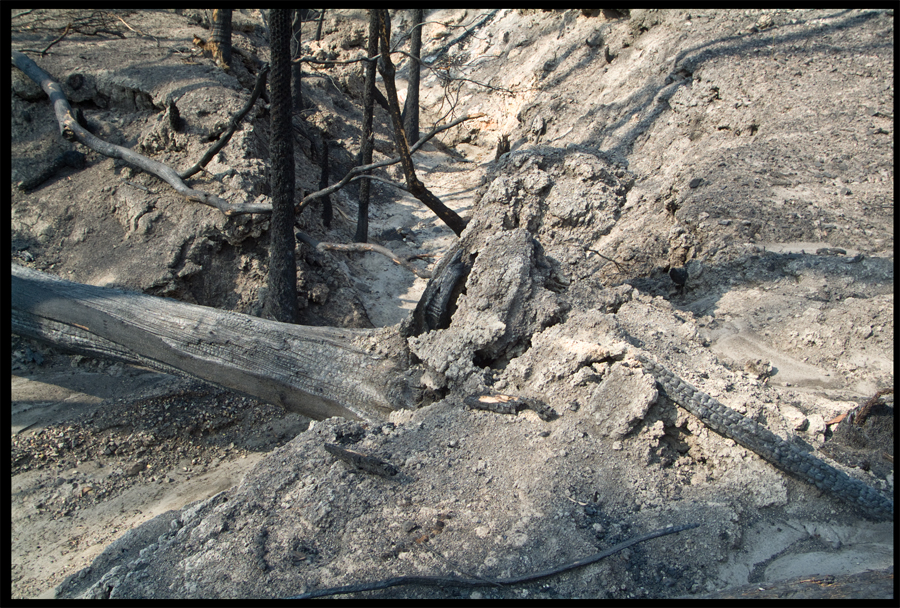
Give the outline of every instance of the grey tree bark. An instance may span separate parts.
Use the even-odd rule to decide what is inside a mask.
[[[291,9],[270,9],[271,60],[270,91],[271,122],[270,139],[270,164],[272,187],[272,210],[270,226],[267,313],[273,319],[287,323],[296,323],[299,318],[297,299],[297,275],[293,229],[294,215],[294,167],[291,116],[292,99],[290,81],[291,64],[290,59]]]
[[[394,329],[358,330],[292,325],[141,294],[69,282],[42,272],[11,264],[11,332],[22,336],[40,340],[83,354],[113,358],[171,373],[185,374],[283,406],[288,409],[318,419],[334,416],[378,422],[386,421],[392,410],[415,407],[420,395],[415,388],[418,384],[407,372],[409,355],[404,342]]]

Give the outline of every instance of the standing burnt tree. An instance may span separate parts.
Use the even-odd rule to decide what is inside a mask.
[[[299,319],[296,282],[297,276],[293,228],[294,214],[294,167],[291,116],[292,107],[290,46],[291,34],[291,9],[271,9],[270,14],[271,74],[269,78],[271,109],[270,158],[272,209],[270,224],[268,287],[266,311],[270,317],[280,322],[297,323]]]
[[[410,68],[408,80],[407,96],[403,111],[403,122],[408,142],[412,145],[419,139],[419,94],[420,72],[421,67],[420,60],[422,41],[422,30],[424,19],[424,9],[413,9],[413,24],[411,33],[410,52]]]
[[[367,53],[370,60],[366,63],[364,93],[363,99],[364,107],[363,131],[361,145],[359,165],[363,166],[371,164],[373,152],[373,122],[375,91],[375,74],[376,68],[375,61],[370,59],[378,55],[378,29],[379,21],[377,9],[370,9]],[[359,206],[357,226],[355,241],[362,243],[367,243],[368,223],[368,208],[370,193],[370,181],[363,178],[360,182],[358,196]],[[365,173],[370,174],[371,170]]]
[[[232,51],[231,39],[232,37],[232,9],[213,9],[212,14],[212,27],[208,49],[212,54],[217,64],[223,69],[227,70],[231,67]]]
[[[291,55],[292,59],[298,59],[302,56],[301,37],[304,10],[300,9],[294,9],[292,25],[293,35],[291,41]],[[303,110],[303,104],[301,87],[302,65],[300,61],[292,62],[292,80],[293,108],[295,112],[299,112]]]

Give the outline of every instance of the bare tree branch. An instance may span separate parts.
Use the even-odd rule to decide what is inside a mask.
[[[689,524],[678,526],[672,526],[638,537],[630,539],[591,556],[554,568],[522,576],[499,579],[465,578],[454,576],[401,576],[374,582],[311,591],[288,599],[304,599],[382,589],[404,585],[441,586],[452,586],[468,588],[490,586],[510,586],[530,582],[559,574],[597,562],[634,545],[663,536],[696,528],[701,524]]]
[[[377,181],[381,182],[393,187],[404,191],[409,193],[409,189],[405,186],[396,182],[372,175],[357,175],[350,180],[351,182],[366,179]]]
[[[418,268],[409,261],[409,258],[404,259],[389,249],[379,245],[367,243],[342,243],[320,242],[300,230],[296,234],[297,238],[304,243],[320,251],[330,250],[333,251],[356,252],[372,252],[381,254],[391,259],[393,262],[406,268],[412,272],[418,277],[428,279],[432,277],[432,272]],[[420,257],[414,255],[414,259]]]
[[[20,52],[12,51],[12,63],[43,88],[53,104],[63,137],[72,141],[77,141],[105,156],[121,159],[160,178],[189,200],[202,203],[217,208],[228,216],[247,213],[270,213],[272,209],[270,203],[231,203],[215,195],[190,188],[182,181],[201,170],[229,140],[240,121],[253,105],[261,92],[265,82],[265,67],[258,77],[257,84],[247,104],[232,120],[229,130],[220,139],[194,166],[180,174],[172,168],[126,148],[109,143],[94,136],[79,125],[60,85],[30,59]],[[329,187],[306,195],[294,208],[298,213],[313,201],[340,190],[356,177],[369,170],[389,166],[401,162],[400,156],[367,165],[353,168],[339,181]],[[434,128],[409,149],[411,155],[436,135],[463,122],[485,116],[480,113],[459,118],[448,123]]]
[[[309,56],[297,58],[292,60],[292,63],[304,63],[330,65],[342,65],[365,62],[377,61],[380,55],[376,55],[372,57],[363,57],[353,60],[338,61],[336,60],[319,60]]]
[[[324,189],[306,195],[297,205],[295,209],[298,213],[312,202],[317,199],[330,194],[342,188],[355,177],[369,170],[383,167],[395,164],[401,162],[401,157],[396,157],[367,165],[354,167],[339,181]],[[410,148],[410,154],[412,154],[438,133],[453,127],[465,121],[477,118],[484,117],[483,113],[462,117],[442,126],[435,128],[420,139],[415,145]]]
[[[67,140],[79,142],[103,155],[123,160],[167,182],[180,194],[189,200],[202,203],[217,208],[225,214],[271,212],[271,205],[248,203],[238,204],[229,202],[215,195],[190,188],[183,181],[174,169],[126,148],[112,144],[98,138],[79,125],[60,85],[30,59],[20,52],[12,51],[12,63],[35,82],[39,84],[48,95],[53,105],[62,136]]]

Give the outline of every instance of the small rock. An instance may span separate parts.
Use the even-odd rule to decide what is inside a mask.
[[[793,430],[798,431],[803,431],[809,426],[809,422],[805,414],[795,407],[788,405],[780,405],[780,411]]]
[[[772,375],[774,369],[770,362],[759,359],[749,360],[745,363],[744,369],[746,373],[760,380],[764,380]]]
[[[320,283],[315,285],[309,290],[308,299],[318,304],[325,304],[328,298],[330,291],[328,287],[324,284]]]
[[[129,477],[134,476],[138,474],[146,468],[146,463],[139,461],[124,470],[124,475]]]
[[[686,269],[682,267],[680,268],[673,268],[675,267],[669,269],[669,275],[671,279],[676,286],[680,288],[684,286],[688,278],[688,273]]]

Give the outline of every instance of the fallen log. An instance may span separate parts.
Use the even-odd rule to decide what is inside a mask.
[[[336,416],[375,422],[385,421],[393,410],[415,407],[420,396],[413,372],[408,371],[408,350],[395,328],[361,330],[293,325],[142,294],[70,282],[13,263],[11,282],[12,333],[39,340],[91,356],[109,357],[171,373],[182,373],[277,404],[316,419]]]

